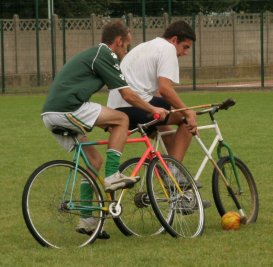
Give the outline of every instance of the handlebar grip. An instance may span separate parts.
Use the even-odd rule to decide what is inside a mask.
[[[159,115],[161,114],[156,113],[152,115],[154,116],[152,117],[156,120],[159,120],[161,116]]]
[[[230,98],[226,100],[221,104],[219,105],[219,109],[222,109],[220,110],[224,109],[226,110],[230,107],[234,105],[235,105],[236,102],[231,98]]]

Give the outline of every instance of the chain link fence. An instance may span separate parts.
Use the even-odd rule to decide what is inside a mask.
[[[133,46],[161,35],[170,22],[183,19],[195,29],[197,39],[189,55],[179,58],[181,73],[181,83],[178,87],[192,90],[234,88],[273,88],[273,13],[267,12],[244,14],[229,13],[204,15],[200,13],[189,16],[172,16],[168,12],[162,13],[162,16],[147,16],[144,8],[141,2],[137,8],[143,8],[144,16],[137,16],[132,13],[125,14],[117,18],[92,14],[86,18],[60,18],[55,14],[49,19],[20,19],[19,15],[14,15],[13,19],[0,20],[0,37],[1,65],[0,70],[1,82],[0,86],[2,93],[17,92],[25,92],[33,88],[39,87],[44,88],[50,84],[55,75],[71,56],[100,42],[101,32],[103,25],[110,21],[120,19],[130,27],[133,38]]]

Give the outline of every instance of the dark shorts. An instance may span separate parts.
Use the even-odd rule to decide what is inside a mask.
[[[130,130],[136,128],[138,123],[144,123],[148,122],[152,120],[152,114],[141,109],[136,107],[123,107],[121,108],[117,108],[117,110],[121,111],[125,113],[126,113],[129,118],[129,128]],[[167,109],[165,110],[170,110],[171,106],[167,101],[160,97],[153,97],[151,101],[149,101],[150,104],[157,107],[161,107]],[[149,127],[150,128],[146,131],[148,135],[149,135],[156,130],[156,125]],[[158,123],[157,125],[164,125],[167,123],[168,117],[168,115],[165,120]]]

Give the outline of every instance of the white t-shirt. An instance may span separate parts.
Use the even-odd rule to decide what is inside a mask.
[[[163,38],[158,37],[150,41],[142,43],[131,50],[123,59],[120,66],[123,74],[129,86],[145,101],[150,101],[158,88],[158,77],[164,77],[169,79],[175,83],[179,83],[179,65],[175,46],[167,41]],[[107,106],[111,108],[125,107],[132,106],[124,100],[121,96],[117,88],[117,90],[111,90],[109,94]]]

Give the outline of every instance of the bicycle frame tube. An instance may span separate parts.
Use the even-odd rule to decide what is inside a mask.
[[[165,169],[170,177],[172,181],[175,185],[177,190],[178,190],[179,193],[183,193],[183,192],[176,180],[173,176],[169,168],[166,163],[162,157],[160,152],[158,151],[155,152],[156,155],[159,159]],[[169,197],[165,189],[165,187],[162,182],[160,178],[159,179],[160,175],[159,177],[158,175],[159,181],[164,192],[167,198],[168,197]]]
[[[144,163],[147,158],[150,160],[155,156],[159,157],[163,162],[163,160],[159,152],[155,151],[154,152],[154,148],[150,141],[149,137],[146,135],[142,136],[144,137],[138,138],[131,138],[127,139],[126,143],[145,143],[146,147],[146,149],[144,153],[142,155],[139,161],[136,166],[132,172],[131,176],[135,176],[139,171],[141,167]],[[117,205],[120,205],[120,203],[124,193],[125,193],[127,189],[123,189],[120,195],[118,200]],[[164,192],[167,197],[167,193],[163,185],[162,187]],[[161,183],[162,185],[162,180]]]

